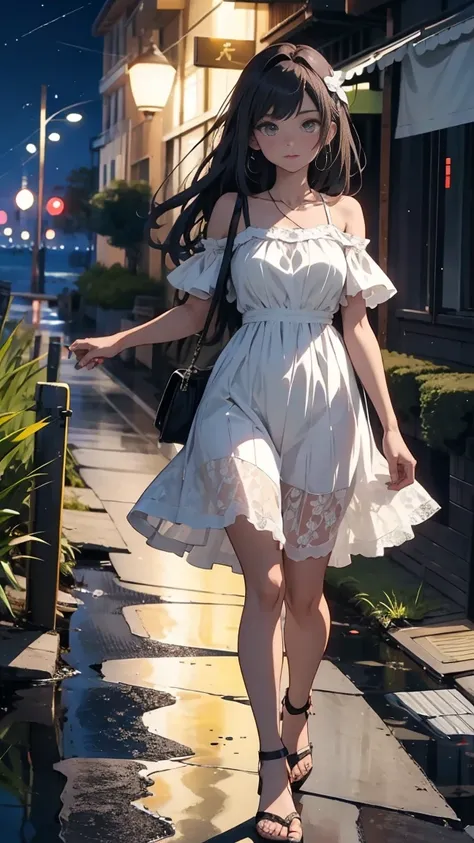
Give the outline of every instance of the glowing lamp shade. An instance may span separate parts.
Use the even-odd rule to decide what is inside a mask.
[[[28,143],[26,146],[26,151],[31,154],[35,154],[37,152],[37,148],[35,144],[31,143]]]
[[[28,241],[30,238],[30,233],[27,231],[22,231],[20,236],[23,241]]]
[[[169,98],[172,89],[176,71],[155,44],[151,44],[148,49],[129,64],[128,69],[132,94],[138,110],[146,114],[151,114],[164,108]]]
[[[56,235],[55,231],[51,229],[47,229],[49,230],[46,230],[45,235],[46,240],[51,241],[55,239]]]
[[[63,213],[65,207],[64,202],[61,198],[57,197],[53,197],[48,200],[46,207],[46,212],[52,216],[57,216]]]
[[[57,132],[52,132],[48,137],[49,140],[53,142],[59,142],[61,138],[60,134]]]
[[[7,223],[8,219],[8,215],[6,211],[2,210],[0,210],[0,225],[4,225]]]
[[[83,114],[73,112],[67,115],[66,116],[66,120],[71,123],[77,123],[81,122],[83,118]]]
[[[22,188],[17,194],[15,198],[16,204],[19,209],[24,211],[29,210],[33,206],[34,202],[34,195],[30,190],[26,188]]]
[[[13,231],[11,227],[6,227],[3,232],[4,236],[9,237],[13,234]]]

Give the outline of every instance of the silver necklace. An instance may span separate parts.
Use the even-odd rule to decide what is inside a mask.
[[[290,207],[287,203],[282,200],[275,200],[269,189],[268,191],[269,195],[275,206],[280,213],[281,209],[278,207],[278,203],[284,205],[292,211],[297,210]],[[302,230],[306,227],[300,225],[300,224],[293,220],[283,211],[283,216],[290,221],[293,225]],[[311,202],[306,202],[305,204],[311,204]],[[301,205],[297,206],[301,208]]]

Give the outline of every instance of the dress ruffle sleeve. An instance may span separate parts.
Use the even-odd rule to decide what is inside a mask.
[[[181,264],[174,270],[169,273],[168,278],[169,283],[177,289],[204,300],[211,298],[216,286],[226,243],[226,239],[206,239],[202,241],[203,251],[199,252]],[[234,287],[229,280],[226,299],[232,303],[236,299]]]
[[[346,245],[347,276],[341,302],[344,306],[348,304],[347,297],[355,296],[361,292],[368,307],[373,308],[393,297],[396,293],[396,289],[388,277],[366,251],[369,241],[352,235],[346,235],[348,241]]]

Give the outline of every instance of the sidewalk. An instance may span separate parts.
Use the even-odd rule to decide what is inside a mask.
[[[84,603],[74,618],[69,661],[82,675],[63,684],[64,703],[68,709],[64,759],[57,767],[68,779],[63,793],[62,834],[65,843],[117,843],[153,843],[167,836],[190,843],[215,840],[221,843],[256,840],[252,818],[257,807],[257,737],[236,656],[237,634],[243,600],[243,579],[220,565],[211,570],[197,570],[178,557],[150,549],[126,521],[127,511],[171,455],[157,450],[151,410],[138,403],[103,371],[76,372],[69,361],[63,361],[61,379],[71,384],[73,415],[69,434],[84,479],[101,501],[127,548],[110,556],[113,570],[107,565],[78,570],[79,595]],[[470,837],[462,831],[455,814],[351,681],[330,661],[324,661],[314,684],[310,733],[315,749],[314,768],[298,804],[304,821],[305,843],[469,843]],[[103,716],[96,715],[99,699]]]

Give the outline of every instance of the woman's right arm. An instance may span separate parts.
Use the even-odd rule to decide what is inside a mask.
[[[138,326],[110,336],[77,340],[70,345],[70,351],[77,355],[79,368],[91,367],[94,360],[102,358],[111,358],[129,348],[158,343],[165,343],[185,338],[201,331],[204,326],[210,305],[210,299],[203,300],[191,295],[185,303],[169,310],[150,321]]]
[[[138,346],[172,342],[195,334],[203,330],[212,298],[200,298],[191,294],[185,303],[173,308],[144,324],[107,337],[80,339],[71,344],[70,351],[76,355],[79,368],[93,368],[99,360],[113,357],[127,349]],[[219,240],[227,232],[235,200],[235,194],[225,194],[216,202],[208,226],[208,237]]]

